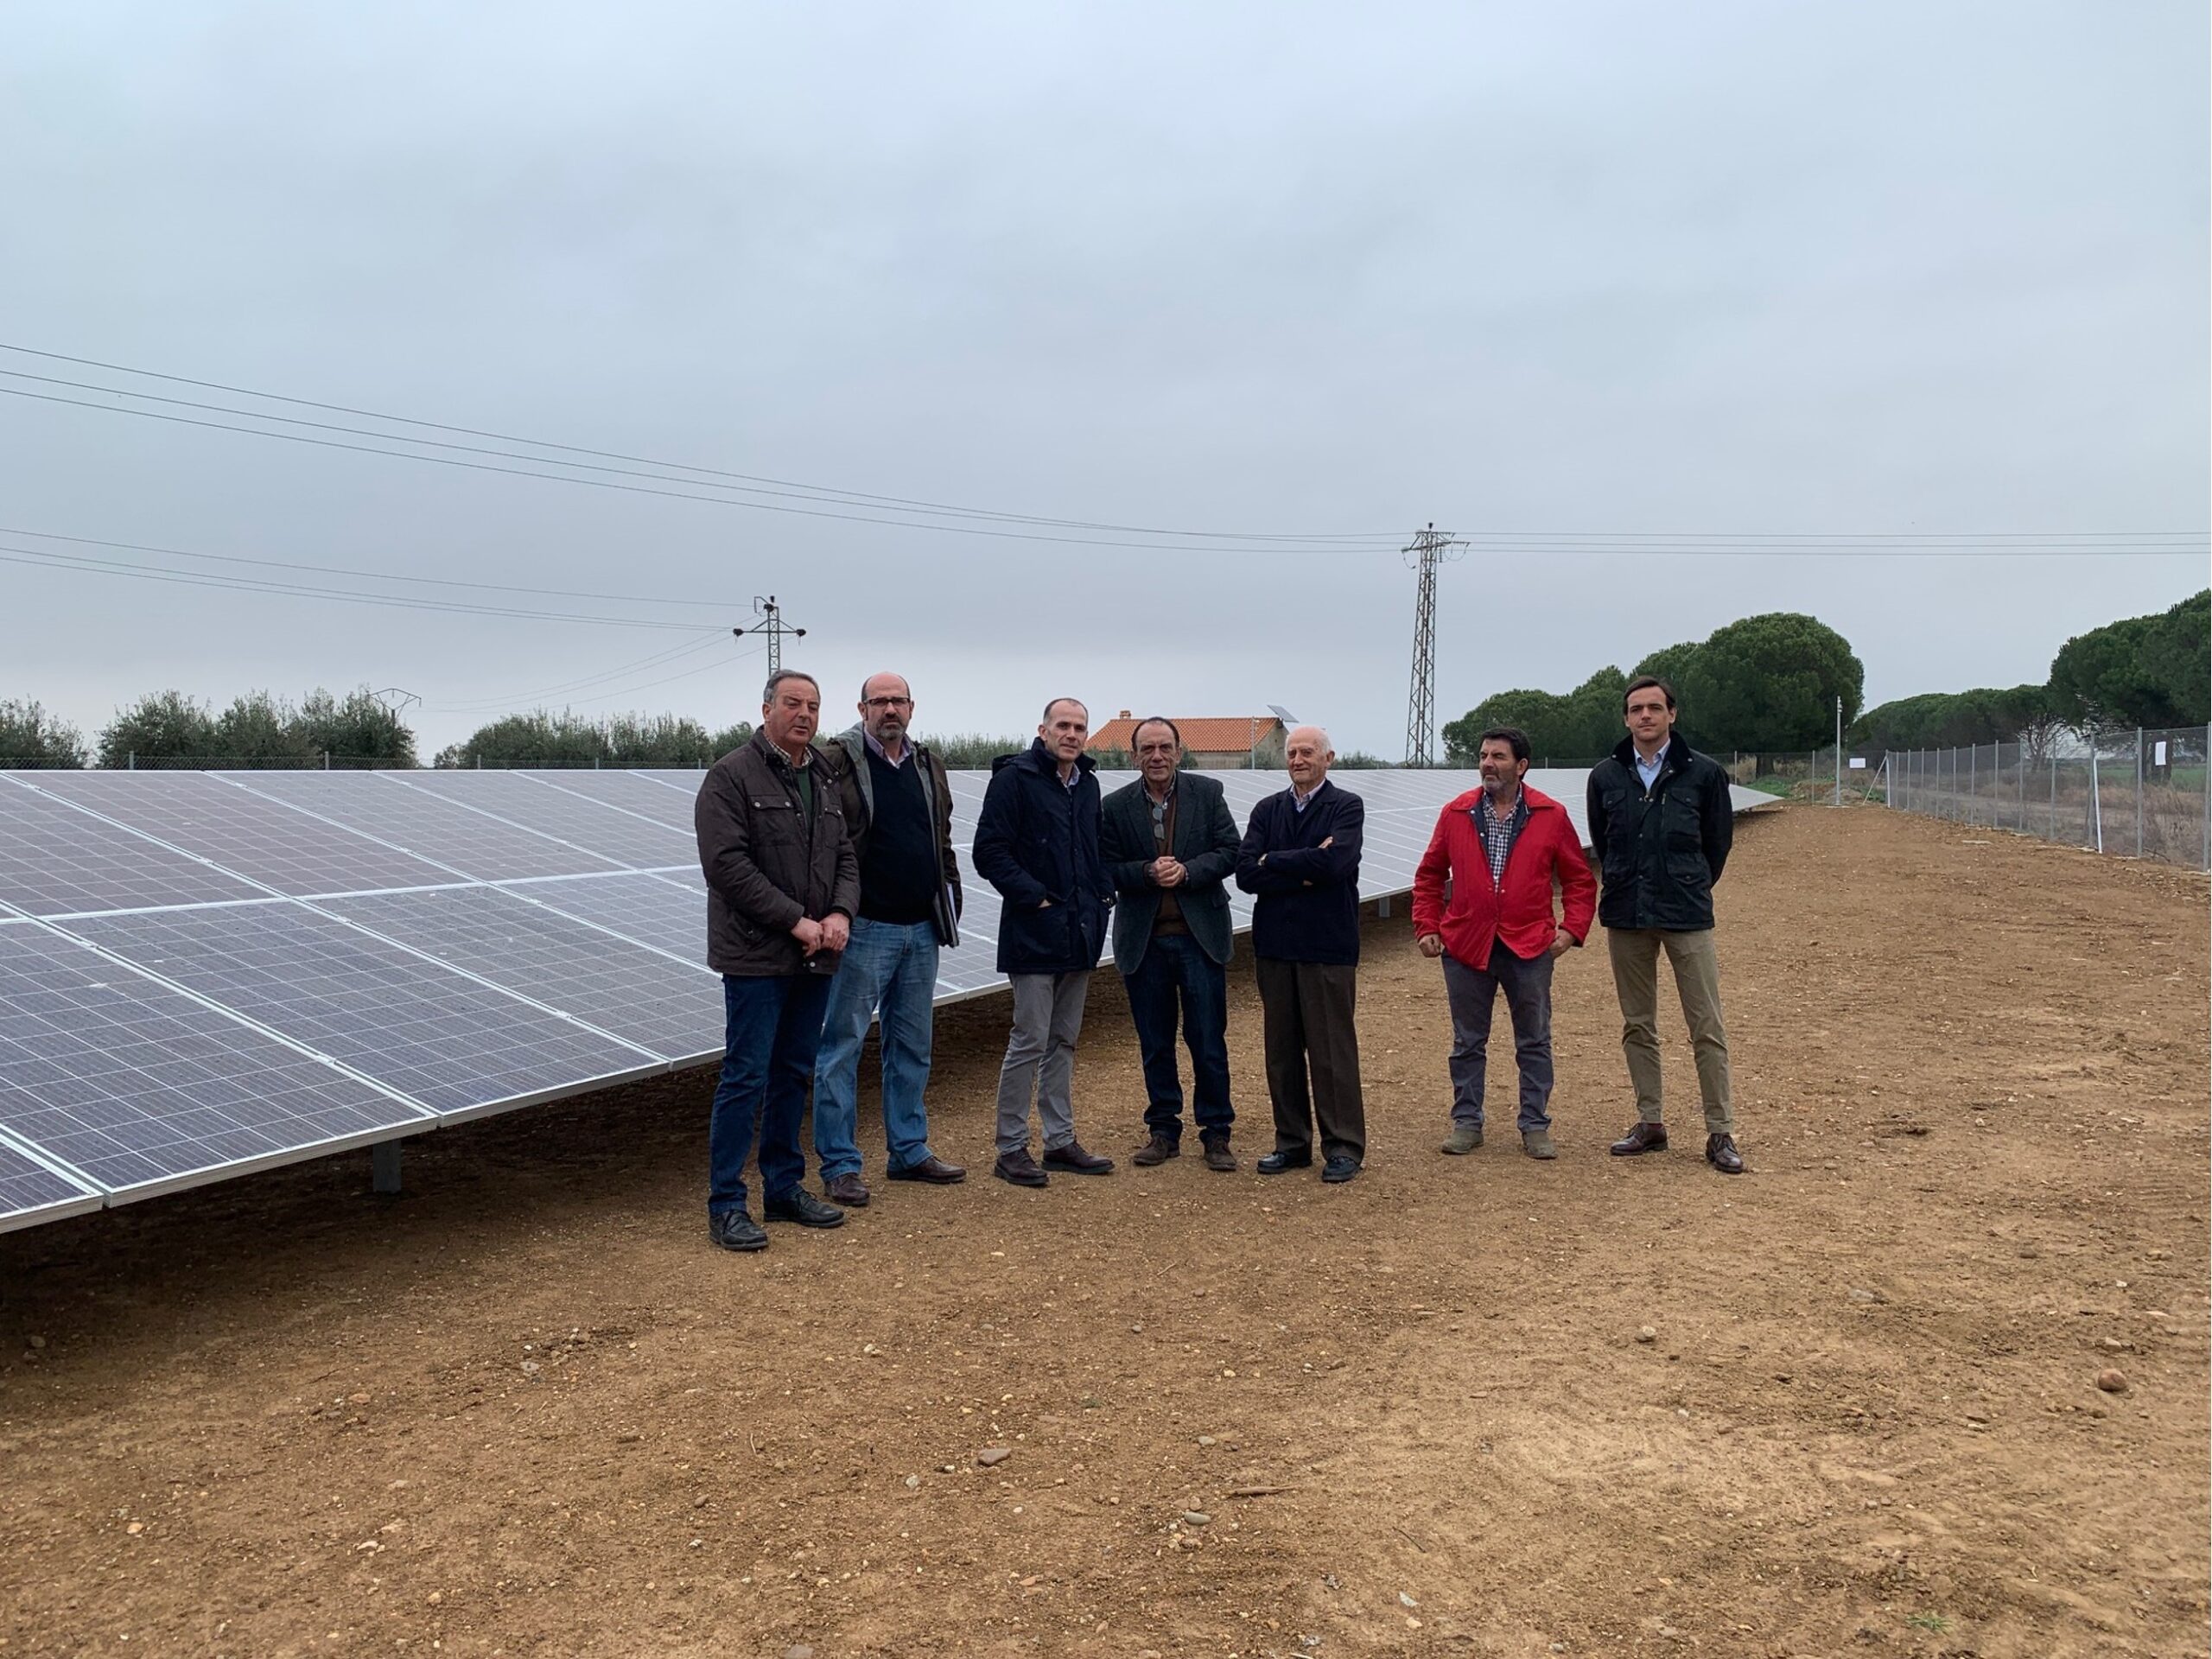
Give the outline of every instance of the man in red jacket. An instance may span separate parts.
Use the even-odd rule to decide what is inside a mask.
[[[1452,1132],[1441,1151],[1462,1155],[1481,1146],[1486,1055],[1496,995],[1503,988],[1511,1016],[1520,1080],[1519,1124],[1525,1154],[1540,1160],[1555,1158],[1547,1108],[1554,1081],[1550,1031],[1552,964],[1566,950],[1581,945],[1593,922],[1597,887],[1570,816],[1560,803],[1522,785],[1529,764],[1530,741],[1517,728],[1498,728],[1483,732],[1478,761],[1484,787],[1459,796],[1445,808],[1415,874],[1412,916],[1419,948],[1427,957],[1441,957],[1454,1033],[1449,1070],[1453,1088]],[[1554,878],[1564,899],[1564,918],[1554,918]]]

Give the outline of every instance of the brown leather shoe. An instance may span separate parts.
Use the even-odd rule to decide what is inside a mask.
[[[1662,1124],[1639,1122],[1623,1137],[1611,1145],[1609,1151],[1612,1156],[1624,1157],[1665,1150],[1668,1145],[1667,1133]]]
[[[887,1170],[887,1179],[922,1182],[935,1185],[950,1185],[963,1182],[967,1173],[964,1166],[950,1164],[932,1154],[919,1162]]]
[[[1239,1169],[1238,1160],[1230,1151],[1228,1135],[1205,1138],[1205,1160],[1206,1167],[1211,1171],[1231,1173]]]
[[[1155,1166],[1179,1155],[1179,1141],[1156,1132],[1151,1135],[1144,1145],[1132,1154],[1130,1162],[1138,1166]]]
[[[847,1173],[836,1177],[824,1185],[824,1194],[830,1202],[844,1208],[867,1207],[870,1200],[870,1192],[859,1173]]]
[[[1090,1175],[1103,1175],[1115,1169],[1115,1160],[1110,1158],[1089,1153],[1073,1140],[1061,1146],[1045,1149],[1041,1161],[1046,1169]]]

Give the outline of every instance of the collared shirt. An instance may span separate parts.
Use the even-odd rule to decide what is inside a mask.
[[[1171,852],[1172,830],[1178,792],[1176,775],[1172,774],[1165,797],[1154,798],[1148,783],[1144,787],[1144,798],[1149,809],[1156,851],[1162,855]]]
[[[901,753],[896,757],[891,756],[875,737],[863,728],[864,744],[870,752],[894,770],[904,765],[912,753],[913,746],[911,740],[902,741]]]
[[[1294,810],[1301,815],[1314,796],[1325,783],[1325,779],[1317,785],[1312,790],[1301,791],[1294,784],[1293,788]]]
[[[1640,750],[1632,750],[1633,765],[1647,794],[1656,782],[1665,761],[1667,748],[1663,745],[1657,755],[1652,758],[1648,763]]]
[[[1481,794],[1472,810],[1495,887],[1502,882],[1503,871],[1516,838],[1527,820],[1529,810],[1524,790],[1517,788],[1511,809],[1501,818],[1495,815],[1487,791]]]

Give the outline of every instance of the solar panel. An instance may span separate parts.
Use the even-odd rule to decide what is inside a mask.
[[[113,915],[75,922],[73,931],[394,1089],[443,1116],[469,1115],[659,1066],[653,1056],[296,904],[283,903]]]
[[[625,941],[505,889],[467,887],[348,897],[327,901],[327,908],[413,947],[673,1059],[721,1052],[725,1014],[721,982],[696,959],[697,916],[694,915],[695,954],[684,962]],[[669,891],[698,909],[698,899],[671,887]],[[540,884],[567,887],[580,882]]]
[[[0,1232],[55,1219],[99,1207],[103,1202],[100,1193],[80,1181],[56,1172],[0,1135]]]
[[[401,783],[385,772],[232,772],[222,775],[239,786],[351,829],[473,878],[491,880],[613,869],[618,863],[522,828],[508,825]]]
[[[696,832],[689,823],[677,827],[514,771],[422,771],[392,777],[404,786],[488,815],[501,823],[519,826],[623,865],[641,869],[697,863]]]
[[[631,874],[506,884],[506,892],[690,962],[704,964],[706,944],[706,901],[703,880],[696,871],[667,874]]]
[[[24,782],[20,773],[0,784],[0,901],[39,916],[147,906],[167,906],[251,897],[257,892],[251,886],[90,814]]]
[[[378,1138],[422,1122],[424,1113],[238,1021],[40,927],[0,927],[0,1127],[112,1195],[137,1197],[224,1173]]]
[[[44,778],[41,786],[281,893],[300,895],[451,882],[453,873],[338,826],[309,820],[294,810],[208,772],[56,772]]]
[[[694,830],[694,804],[704,772],[696,771],[641,772],[599,769],[531,771],[523,774],[563,791],[580,795],[649,818],[690,836]]]

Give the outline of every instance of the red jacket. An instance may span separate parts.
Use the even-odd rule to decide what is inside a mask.
[[[1452,957],[1470,968],[1486,968],[1494,940],[1523,960],[1535,959],[1552,944],[1562,925],[1554,919],[1554,874],[1564,897],[1564,931],[1580,943],[1586,938],[1594,919],[1597,886],[1569,816],[1558,801],[1523,785],[1529,816],[1507,858],[1502,880],[1494,883],[1472,810],[1482,798],[1479,789],[1465,792],[1445,807],[1415,873],[1412,912],[1416,938],[1438,932]],[[1446,904],[1446,876],[1452,878],[1449,908]]]

